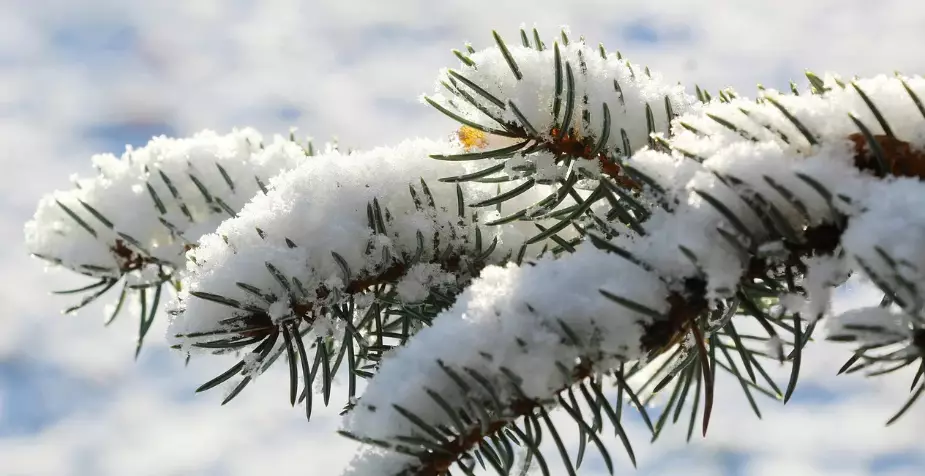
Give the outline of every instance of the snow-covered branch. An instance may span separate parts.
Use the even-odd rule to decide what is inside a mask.
[[[324,352],[324,342],[349,351],[351,379],[363,360],[370,361],[385,349],[384,337],[396,337],[402,342],[430,319],[413,311],[422,305],[447,305],[486,264],[499,263],[523,253],[524,239],[516,224],[485,228],[479,224],[498,215],[498,210],[475,212],[467,205],[493,198],[496,186],[472,183],[457,184],[437,179],[467,173],[465,162],[432,160],[429,156],[462,152],[462,144],[420,139],[358,153],[321,155],[272,180],[270,193],[256,196],[240,213],[201,239],[199,245],[188,254],[188,270],[169,331],[169,341],[184,350],[203,349],[224,351],[254,346],[251,356],[233,372],[205,385],[206,389],[239,373],[244,376],[232,396],[272,361],[273,352],[289,351],[290,365],[295,373],[294,346],[303,362],[309,360],[301,339],[316,343],[316,352]],[[334,359],[334,355],[315,356],[313,368]],[[401,311],[398,324],[387,313],[395,308]],[[332,374],[322,381],[327,390]],[[536,200],[531,193],[519,200]],[[308,371],[307,384],[317,372]]]
[[[443,69],[437,79],[437,92],[425,100],[440,111],[464,125],[468,132],[463,136],[469,144],[476,144],[485,149],[469,160],[491,158],[504,159],[481,171],[486,174],[503,171],[512,176],[529,177],[539,182],[553,182],[567,177],[573,167],[594,176],[602,172],[615,177],[620,173],[612,155],[627,155],[650,142],[650,133],[668,130],[669,121],[676,115],[694,109],[699,103],[680,86],[668,84],[659,74],[626,60],[618,53],[607,53],[603,47],[591,48],[582,40],[569,42],[564,32],[561,45],[557,40],[548,48],[537,36],[532,43],[525,37],[523,46],[509,46],[495,33],[496,46],[466,53],[456,52],[462,62],[458,69]]]
[[[690,330],[702,361],[706,358],[696,316],[736,298],[744,285],[768,285],[769,278],[790,276],[792,266],[821,268],[826,272],[808,272],[800,284],[790,277],[790,292],[833,288],[846,273],[829,263],[846,255],[856,258],[848,266],[881,281],[858,257],[878,253],[883,261],[916,270],[924,258],[919,247],[901,245],[895,236],[918,232],[917,213],[895,214],[884,224],[882,207],[917,202],[925,189],[914,169],[897,156],[885,161],[881,150],[893,141],[901,141],[909,151],[925,150],[916,90],[925,93],[925,80],[877,77],[840,87],[832,77],[825,95],[787,96],[768,90],[758,103],[737,98],[705,105],[702,110],[677,118],[673,136],[657,140],[668,152],[648,148],[621,164],[642,176],[653,199],[664,206],[652,210],[639,235],[591,240],[602,252],[585,244],[563,259],[539,261],[534,267],[487,268],[453,307],[436,318],[433,325],[387,359],[344,426],[349,434],[378,448],[360,456],[350,474],[382,474],[383,466],[396,474],[438,474],[473,450],[488,459],[485,440],[503,438],[501,428],[512,428],[518,418],[534,418],[560,392],[596,374],[612,372],[618,364],[636,360],[668,343],[645,335],[655,322],[673,322],[675,333]],[[828,307],[825,293],[791,311],[817,310],[806,318],[814,321]],[[682,308],[693,322],[676,322]],[[914,276],[893,274],[898,285]],[[485,340],[486,334],[515,344]],[[917,336],[907,331],[902,338],[912,342]],[[921,159],[911,151],[907,160]],[[399,451],[382,452],[383,445]]]
[[[359,405],[346,419],[345,429],[366,439],[387,441],[398,435],[420,438],[440,445],[448,435],[427,433],[426,429],[447,428],[454,439],[478,443],[484,435],[478,432],[479,424],[470,419],[479,414],[490,420],[485,425],[517,418],[536,407],[536,402],[547,402],[557,391],[572,384],[575,365],[594,365],[593,371],[606,369],[618,362],[638,359],[643,355],[642,338],[646,329],[658,320],[667,321],[669,291],[656,275],[614,254],[601,251],[589,243],[561,259],[544,258],[528,266],[489,267],[430,328],[421,330],[410,342],[384,361],[381,370],[370,382]],[[382,466],[384,461],[375,458],[357,467],[369,465],[364,474],[397,474],[415,458],[396,454],[398,466]],[[438,474],[460,455],[433,453],[419,474]],[[626,297],[628,306],[621,308],[597,289],[619,289]],[[586,368],[582,378],[591,374]],[[476,407],[490,401],[483,409]]]
[[[205,130],[189,138],[175,139],[158,136],[142,149],[129,148],[120,158],[110,154],[95,155],[92,159],[98,174],[92,178],[74,179],[74,189],[57,191],[42,198],[33,219],[25,225],[26,246],[33,255],[98,280],[96,284],[83,289],[88,295],[70,311],[84,306],[121,282],[123,287],[115,312],[121,307],[129,293],[157,287],[155,303],[162,287],[167,282],[177,283],[184,264],[184,252],[193,246],[201,235],[212,231],[225,219],[232,216],[275,175],[305,160],[306,152],[297,144],[278,136],[264,148],[261,136],[254,129],[243,129],[224,135]]]
[[[582,448],[593,441],[609,466],[613,463],[599,435],[607,418],[634,462],[633,450],[620,422],[625,393],[657,438],[671,407],[695,389],[688,435],[692,433],[703,391],[702,429],[707,432],[717,368],[735,375],[755,410],[750,388],[787,402],[797,383],[802,348],[822,321],[830,339],[855,343],[855,355],[841,371],[891,372],[919,362],[912,395],[892,422],[925,393],[925,98],[925,77],[881,76],[851,81],[808,73],[810,89],[786,93],[765,89],[755,101],[724,89],[715,100],[698,88],[696,99],[655,72],[563,34],[549,46],[521,30],[521,46],[509,46],[495,33],[495,47],[454,52],[461,65],[439,72],[437,93],[423,100],[462,125],[453,141],[414,139],[366,151],[344,153],[331,148],[307,161],[301,145],[279,138],[265,148],[250,128],[222,136],[207,131],[187,139],[158,138],[139,150],[93,157],[100,174],[43,198],[25,234],[31,254],[96,279],[78,309],[122,282],[116,313],[129,293],[137,292],[142,306],[140,342],[155,313],[146,311],[148,291],[154,289],[154,309],[164,287],[177,289],[167,340],[185,354],[245,352],[236,364],[198,389],[202,391],[229,382],[226,403],[285,353],[289,368],[291,404],[304,399],[308,416],[318,389],[327,405],[338,369],[346,368],[348,400],[342,434],[367,444],[347,472],[352,476],[443,475],[455,464],[470,475],[477,461],[507,475],[514,465],[514,442],[549,475],[549,463],[538,446],[547,434],[571,475],[575,467],[548,412],[559,407],[578,425]],[[831,315],[831,291],[854,273],[870,280],[885,293],[881,306]],[[654,426],[639,395],[657,377],[653,393],[674,385],[662,416]],[[760,366],[756,354],[795,364],[784,393]],[[757,321],[767,336],[747,336],[768,345],[761,353],[744,345],[735,325],[744,320]],[[652,361],[660,362],[648,382],[635,390],[629,379]],[[616,407],[608,401],[603,384],[612,382],[619,389]],[[357,377],[370,379],[362,398],[357,399]],[[589,422],[580,408],[593,409]],[[737,352],[742,373],[729,352]]]

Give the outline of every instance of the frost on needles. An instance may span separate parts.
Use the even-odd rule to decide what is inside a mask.
[[[414,139],[362,152],[329,151],[305,161],[300,148],[282,140],[260,151],[247,139],[184,162],[197,139],[149,145],[147,155],[174,159],[130,159],[66,195],[44,199],[26,234],[32,252],[99,279],[102,287],[128,273],[141,284],[162,282],[118,260],[124,245],[148,268],[167,269],[181,291],[172,304],[168,341],[185,353],[239,353],[237,363],[199,388],[226,387],[226,403],[285,353],[291,404],[304,401],[308,415],[317,392],[327,405],[339,374],[348,386],[342,434],[365,444],[346,473],[352,475],[433,475],[487,468],[504,475],[535,466],[544,474],[577,471],[591,442],[611,472],[615,463],[605,440],[612,430],[634,465],[633,444],[621,425],[625,405],[639,412],[654,438],[685,409],[688,439],[696,426],[707,432],[717,372],[730,373],[759,417],[756,395],[787,401],[796,389],[803,348],[821,328],[830,340],[852,342],[854,354],[839,372],[880,374],[915,368],[911,395],[890,422],[904,414],[925,390],[925,253],[925,215],[920,210],[925,197],[925,78],[879,76],[851,81],[808,73],[809,88],[786,93],[764,89],[755,101],[723,89],[715,98],[697,87],[695,97],[643,67],[563,34],[548,44],[522,29],[519,47],[494,34],[494,47],[454,52],[461,64],[438,73],[437,92],[423,100],[461,125],[452,141]],[[829,307],[832,290],[856,273],[885,294],[880,306],[833,314]],[[551,411],[567,415],[579,431],[578,453],[570,453]],[[769,361],[791,362],[791,379],[779,386],[762,367]],[[262,194],[246,176],[276,175]],[[226,177],[250,187],[247,204],[242,185],[234,202]],[[658,393],[669,395],[657,416],[648,403]],[[225,166],[249,158],[250,169]]]

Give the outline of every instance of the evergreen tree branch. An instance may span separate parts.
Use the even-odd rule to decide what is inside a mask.
[[[493,48],[453,50],[461,66],[439,72],[438,91],[423,100],[461,124],[454,143],[410,139],[390,148],[343,154],[331,148],[311,162],[302,159],[314,151],[280,139],[266,149],[250,129],[221,137],[207,131],[187,140],[158,139],[121,157],[97,156],[98,176],[44,198],[25,233],[32,254],[95,279],[93,283],[60,294],[84,294],[80,309],[121,283],[115,314],[132,302],[140,305],[139,349],[167,285],[179,292],[168,334],[171,344],[185,353],[247,352],[243,359],[199,388],[200,392],[229,382],[226,404],[285,353],[289,368],[291,405],[303,401],[310,418],[316,386],[327,406],[339,368],[347,369],[348,397],[342,434],[366,444],[348,474],[439,475],[457,467],[470,475],[477,464],[503,475],[514,472],[519,451],[525,459],[521,475],[535,462],[545,476],[555,461],[539,449],[542,441],[552,441],[567,472],[575,475],[592,443],[612,473],[614,461],[600,436],[608,423],[635,465],[635,452],[622,424],[623,404],[632,401],[655,440],[693,397],[687,429],[689,440],[699,414],[704,435],[712,414],[717,371],[734,375],[757,417],[762,417],[754,392],[787,402],[797,387],[804,348],[820,327],[830,340],[853,343],[856,352],[839,372],[884,375],[917,364],[908,400],[888,423],[898,420],[925,392],[925,235],[924,78],[881,76],[850,81],[807,73],[810,86],[804,94],[766,90],[753,102],[726,88],[713,96],[697,86],[695,98],[643,67],[563,33],[549,45],[521,29],[520,46],[511,46],[495,31]],[[885,294],[881,305],[833,315],[829,307],[832,290],[854,273],[870,280]],[[548,412],[559,407],[578,426],[578,452],[571,455]],[[790,382],[779,387],[762,368],[762,359],[792,362]],[[657,418],[649,417],[647,405],[659,393],[670,395]],[[371,379],[361,399],[357,401],[357,377]],[[741,331],[753,319],[766,336]],[[616,387],[617,404],[609,402],[604,385]]]
[[[443,174],[464,171],[463,164],[431,160],[428,155],[459,150],[459,144],[412,139],[391,148],[380,148],[348,155],[322,155],[275,179],[275,188],[246,205],[236,218],[226,221],[189,253],[190,266],[170,330],[172,344],[187,352],[202,349],[218,353],[254,346],[251,356],[200,389],[206,389],[239,375],[244,386],[283,353],[316,363],[308,367],[290,358],[291,390],[296,388],[299,367],[304,381],[310,383],[320,374],[325,396],[337,372],[304,372],[304,367],[323,368],[330,361],[333,369],[345,354],[349,380],[373,375],[384,352],[406,341],[450,303],[486,265],[504,263],[527,249],[515,225],[486,228],[479,223],[497,212],[472,213],[467,205],[485,198],[496,187],[434,181]],[[277,341],[272,353],[262,354],[255,349],[289,329],[292,339],[314,342],[315,358],[290,350],[286,340]],[[306,399],[306,412],[311,412],[310,392],[304,390],[299,400]],[[355,386],[351,384],[348,398],[352,399]]]
[[[689,126],[665,142],[670,150],[675,143],[689,152],[672,156],[656,151],[644,151],[631,158],[632,168],[646,174],[673,207],[662,220],[647,223],[644,239],[624,244],[624,256],[633,254],[636,260],[605,264],[599,257],[596,265],[622,277],[644,267],[668,287],[683,283],[683,292],[662,299],[671,306],[640,303],[647,297],[625,289],[619,294],[601,290],[624,311],[608,320],[642,325],[643,333],[614,333],[631,341],[613,340],[580,304],[558,313],[553,301],[534,306],[537,292],[552,283],[558,299],[587,303],[587,297],[574,289],[575,279],[564,267],[581,256],[581,251],[527,269],[498,271],[512,275],[502,301],[497,299],[500,278],[482,288],[486,275],[475,281],[468,295],[386,362],[369,386],[357,409],[347,418],[345,435],[389,448],[389,440],[400,441],[398,453],[361,455],[350,474],[364,474],[370,467],[387,468],[390,474],[444,474],[452,464],[465,465],[472,455],[491,460],[493,451],[483,446],[519,419],[532,418],[556,402],[555,398],[595,374],[612,372],[616,365],[636,360],[691,331],[706,384],[704,432],[711,406],[713,357],[706,352],[698,318],[713,301],[730,299],[746,285],[770,278],[787,282],[786,292],[798,293],[794,276],[810,276],[807,267],[815,256],[827,265],[843,245],[843,234],[862,227],[868,246],[887,237],[864,225],[880,204],[894,203],[873,192],[889,190],[914,202],[924,191],[912,161],[919,161],[924,149],[888,134],[877,136],[854,115],[838,111],[851,103],[831,92],[824,98],[811,97],[804,102],[826,112],[827,129],[809,127],[789,108],[798,104],[796,98],[766,95],[759,110],[750,110],[747,117],[757,123],[733,123],[714,113],[679,119],[693,122],[705,116],[723,129]],[[554,321],[562,322],[561,347],[551,349],[526,337],[517,339],[525,354],[535,347],[560,358],[521,357],[493,354],[488,350],[511,347],[495,341],[479,346],[464,337],[463,333],[494,334],[493,326],[512,326],[529,336],[528,329],[554,329]],[[757,119],[771,109],[803,134],[809,147],[774,138],[761,139]],[[420,389],[434,389],[470,424],[454,429]],[[912,342],[903,357],[922,355],[916,344],[919,331],[907,323],[886,343]],[[803,339],[799,312],[828,306],[811,300],[802,307],[792,305],[796,343],[792,354],[798,362]],[[665,160],[692,162],[686,180],[666,175]],[[899,81],[879,78],[867,82],[878,87],[882,102],[891,100]],[[679,270],[665,245],[671,244],[692,259],[695,271]],[[444,373],[414,367],[418,376],[410,386],[404,368],[430,357]],[[867,150],[854,134],[838,126],[847,117],[865,135]],[[782,257],[759,256],[758,250],[776,243],[787,251]],[[869,96],[861,95],[883,130],[890,131]],[[903,189],[878,177],[915,176]],[[728,112],[727,105],[745,108],[742,100],[711,104],[713,111]],[[576,353],[566,350],[592,335],[598,339]],[[717,225],[729,227],[718,241],[698,239],[713,234]],[[901,152],[886,160],[882,140]],[[442,336],[451,331],[461,345],[450,348]],[[422,439],[422,428],[434,438],[426,445],[407,444]],[[866,326],[855,330],[885,334],[889,328]],[[667,234],[683,225],[688,237]],[[839,283],[806,283],[809,290]],[[509,372],[528,381],[504,381]],[[554,273],[544,272],[543,266],[562,265]],[[574,465],[563,452],[563,462],[571,472]],[[810,316],[809,334],[821,313]],[[464,327],[458,327],[460,315],[468,316]],[[391,388],[399,380],[408,391]],[[797,367],[786,396],[793,392]],[[665,295],[653,284],[650,293]],[[729,261],[729,254],[737,256],[740,264]],[[878,281],[869,266],[865,274]],[[626,353],[636,342],[639,351]],[[700,197],[700,203],[681,197]],[[633,285],[642,278],[633,274]],[[708,173],[698,177],[697,168]],[[469,323],[480,322],[484,329]]]
[[[232,216],[263,186],[262,182],[304,160],[307,152],[295,142],[278,137],[265,148],[261,136],[250,128],[224,135],[206,131],[184,139],[156,138],[140,149],[128,149],[119,159],[109,153],[92,157],[99,175],[86,179],[74,179],[75,189],[56,192],[43,197],[32,220],[25,225],[26,244],[32,254],[50,263],[96,279],[103,288],[87,294],[79,303],[64,312],[73,312],[93,302],[120,282],[122,290],[116,308],[106,322],[112,322],[126,302],[138,301],[141,291],[155,287],[159,298],[162,287],[178,291],[184,264],[183,253],[193,247],[201,234],[212,230],[226,218]],[[142,313],[139,346],[157,311],[157,299],[151,309]],[[57,293],[78,294],[96,287],[92,286]]]

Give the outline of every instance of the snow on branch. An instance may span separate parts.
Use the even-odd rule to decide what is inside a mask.
[[[542,433],[551,437],[570,473],[574,467],[547,410],[563,408],[579,427],[583,444],[593,441],[609,467],[613,463],[599,437],[605,413],[633,460],[633,450],[601,384],[610,379],[630,396],[657,437],[623,370],[681,350],[664,360],[670,376],[655,386],[696,382],[704,397],[703,432],[710,420],[717,348],[734,368],[726,347],[738,350],[751,383],[734,370],[750,400],[753,354],[742,344],[731,322],[740,314],[756,319],[767,333],[772,353],[795,363],[784,401],[791,396],[798,377],[800,351],[822,317],[832,340],[854,342],[855,354],[841,371],[891,372],[921,361],[910,399],[890,422],[897,420],[925,391],[925,183],[925,78],[880,76],[850,81],[807,74],[811,88],[787,94],[765,89],[755,102],[726,89],[714,100],[698,89],[699,101],[649,70],[562,34],[551,46],[521,30],[521,46],[510,46],[495,32],[495,47],[454,52],[462,64],[439,72],[437,93],[423,100],[461,124],[457,141],[408,140],[394,146],[347,154],[331,149],[309,161],[302,147],[280,138],[265,148],[250,128],[223,136],[207,131],[187,139],[157,138],[141,149],[93,157],[99,175],[44,197],[24,233],[33,255],[99,280],[75,291],[89,293],[75,310],[122,282],[117,312],[129,291],[140,293],[142,339],[155,313],[146,318],[148,289],[155,288],[154,309],[166,284],[180,291],[172,306],[168,341],[183,352],[246,353],[238,363],[199,388],[199,392],[232,381],[225,403],[285,353],[289,367],[291,404],[304,400],[309,417],[316,384],[327,405],[338,368],[347,367],[349,401],[342,434],[367,444],[347,474],[438,476],[457,464],[469,475],[478,460],[505,475],[514,467],[514,441],[549,474],[546,460],[538,449]],[[881,306],[830,315],[830,292],[853,273],[863,275],[885,292]],[[785,358],[777,328],[792,332],[792,352]],[[596,413],[590,424],[581,413],[576,394]],[[361,399],[355,399],[357,377],[371,379]],[[782,316],[765,315],[767,301],[780,308]]]
[[[885,294],[881,306],[856,309],[831,317],[825,324],[829,340],[853,343],[856,347],[855,356],[840,370],[851,372],[864,370],[873,375],[893,372],[921,360],[913,385],[913,395],[906,404],[888,423],[896,421],[925,390],[925,383],[921,379],[925,366],[925,216],[922,205],[925,201],[925,184],[918,178],[899,178],[871,184],[869,194],[861,204],[862,212],[850,220],[842,236],[846,265],[859,270]]]
[[[757,103],[733,96],[676,119],[672,137],[655,137],[656,147],[638,152],[621,165],[634,173],[657,205],[637,234],[622,234],[608,240],[591,233],[592,242],[557,260],[544,259],[532,266],[486,269],[454,306],[434,319],[433,326],[387,357],[354,411],[345,418],[345,434],[378,448],[359,456],[350,474],[439,474],[456,462],[466,468],[473,452],[490,459],[500,453],[485,447],[482,438],[498,438],[521,417],[527,427],[552,404],[564,404],[556,395],[599,373],[610,373],[618,363],[636,360],[669,344],[679,333],[692,333],[688,345],[697,348],[706,378],[704,331],[696,317],[737,297],[741,284],[768,286],[771,279],[787,282],[791,293],[832,288],[851,271],[864,272],[904,308],[911,298],[890,289],[905,287],[919,310],[921,247],[906,246],[899,237],[920,233],[919,213],[908,209],[923,199],[921,164],[925,142],[920,94],[925,93],[925,79],[881,76],[844,84],[833,77],[813,82],[818,94],[796,96],[767,91]],[[826,294],[793,311],[799,327],[799,312],[814,311],[807,319],[819,318],[828,306]],[[891,271],[886,281],[860,258],[873,255]],[[904,333],[901,340],[922,346],[921,331]],[[519,428],[513,432],[530,447],[530,438]],[[803,281],[794,282],[792,267],[805,273]],[[885,157],[884,149],[905,151]],[[854,261],[838,263],[846,252]],[[899,210],[885,211],[894,202]],[[889,332],[897,326],[884,323]]]
[[[617,170],[609,155],[626,155],[650,142],[649,133],[667,130],[671,118],[695,107],[697,99],[685,94],[681,86],[668,84],[659,74],[625,60],[619,53],[607,53],[603,47],[591,48],[582,40],[569,42],[566,34],[549,48],[536,36],[532,44],[524,35],[524,46],[509,46],[495,33],[496,46],[477,51],[455,52],[462,62],[459,68],[442,70],[437,81],[437,92],[424,100],[445,114],[464,125],[463,142],[493,150],[480,153],[484,157],[513,157],[505,170],[537,175],[537,181],[557,178],[556,166],[562,167],[562,159],[593,158],[594,162],[582,161],[581,166],[596,172],[602,169],[613,176]]]
[[[918,315],[925,309],[925,222],[925,187],[920,180],[912,178],[901,178],[873,184],[868,195],[862,204],[864,211],[849,221],[842,238],[842,245],[847,257],[854,262],[856,268],[864,269],[871,278],[881,282],[881,289],[890,290],[890,298],[906,312]]]
[[[226,380],[240,371],[246,382],[268,365],[271,352],[298,347],[301,359],[309,359],[301,343],[303,337],[310,342],[335,342],[363,354],[371,347],[382,347],[382,334],[395,337],[396,331],[388,330],[390,319],[378,315],[392,305],[408,310],[435,294],[443,299],[456,295],[486,264],[502,262],[521,250],[523,238],[516,225],[485,228],[478,224],[498,211],[474,212],[468,205],[492,197],[496,186],[470,183],[460,185],[436,179],[467,172],[464,163],[432,160],[429,156],[461,151],[461,144],[418,139],[363,152],[323,154],[274,179],[269,194],[257,196],[236,215],[200,240],[199,245],[188,253],[189,265],[168,333],[170,342],[185,351],[240,349],[254,344],[253,357],[221,380]],[[400,325],[403,340],[423,324]],[[290,352],[290,366],[298,365]]]
[[[421,429],[420,420],[429,428],[447,428],[452,436],[465,440],[473,429],[456,413],[476,415],[481,411],[495,420],[513,419],[523,415],[510,402],[547,401],[556,391],[571,384],[574,365],[593,365],[596,372],[621,361],[634,360],[644,355],[641,340],[646,328],[657,320],[667,320],[667,287],[652,273],[616,255],[604,252],[587,244],[560,259],[544,258],[530,265],[486,268],[450,309],[436,319],[433,326],[422,330],[404,347],[387,360],[367,388],[360,403],[346,419],[344,429],[365,439],[388,440],[398,435],[422,438],[438,444],[443,441]],[[401,467],[382,467],[382,459],[372,459],[364,474],[398,474]],[[597,289],[620,290],[629,305],[621,308]],[[436,453],[428,468],[435,474],[445,464]],[[491,400],[484,410],[473,409],[479,400]],[[402,464],[416,462],[406,455],[395,455]],[[367,463],[356,462],[358,470]]]
[[[168,282],[178,283],[184,264],[183,253],[194,245],[197,239],[237,212],[273,176],[305,160],[306,152],[297,144],[278,136],[265,148],[261,136],[254,129],[243,129],[224,135],[206,130],[188,138],[175,139],[160,136],[138,149],[128,148],[120,158],[110,154],[95,155],[92,159],[98,174],[93,178],[75,179],[73,190],[53,192],[42,198],[33,219],[25,225],[25,240],[30,253],[48,262],[100,280],[95,284],[68,293],[87,291],[87,296],[72,311],[88,304],[121,281],[123,288],[112,319],[125,302],[127,294],[157,287],[150,317],[142,316],[150,324],[162,286]]]

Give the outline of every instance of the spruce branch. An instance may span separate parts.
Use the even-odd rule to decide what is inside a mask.
[[[486,228],[482,223],[496,211],[473,213],[469,205],[485,198],[493,186],[435,181],[444,174],[461,172],[463,164],[431,160],[428,155],[459,151],[459,143],[412,140],[395,145],[346,155],[323,155],[275,178],[274,189],[245,206],[236,218],[226,221],[189,253],[191,263],[169,332],[174,346],[187,352],[205,349],[213,354],[252,348],[250,355],[201,389],[208,389],[239,375],[238,386],[246,385],[284,353],[289,357],[291,396],[298,385],[299,370],[307,386],[320,376],[326,405],[338,363],[345,362],[350,383],[348,399],[354,398],[355,379],[373,376],[384,353],[405,343],[453,300],[486,265],[503,263],[525,253],[527,247],[514,225]],[[317,349],[313,359],[301,350],[302,334]],[[311,392],[305,389],[298,400],[306,400],[306,412],[311,412]],[[262,353],[266,341],[273,341],[272,352]],[[287,333],[295,345],[276,338]]]
[[[461,66],[439,72],[437,92],[423,100],[461,125],[453,142],[409,140],[392,147],[342,153],[334,146],[308,162],[315,151],[281,139],[265,148],[252,130],[220,136],[207,132],[185,140],[156,139],[138,151],[94,158],[100,175],[44,198],[25,232],[34,255],[95,279],[93,283],[60,294],[85,294],[77,310],[121,283],[116,310],[140,304],[139,350],[167,286],[178,291],[169,332],[170,344],[185,353],[245,353],[242,359],[196,391],[227,385],[226,404],[284,355],[289,365],[289,403],[303,402],[309,418],[317,392],[328,406],[338,374],[348,379],[342,434],[364,444],[348,475],[439,475],[487,468],[500,474],[525,473],[535,464],[547,476],[559,461],[568,474],[576,474],[593,445],[611,473],[615,464],[603,435],[607,426],[635,466],[635,451],[623,423],[624,404],[635,406],[654,440],[686,413],[687,437],[709,430],[718,372],[731,375],[760,419],[759,395],[787,402],[798,387],[804,347],[819,336],[854,345],[854,354],[838,372],[883,375],[914,366],[909,398],[887,423],[898,421],[925,393],[925,190],[924,77],[880,76],[850,81],[806,72],[810,88],[802,93],[794,82],[786,93],[762,88],[756,102],[725,88],[714,96],[697,86],[695,98],[650,70],[562,33],[549,44],[521,29],[518,47],[494,31],[492,48],[452,50]],[[830,308],[832,290],[854,274],[870,281],[885,294],[879,306],[834,314]],[[572,455],[549,413],[558,408],[578,431],[578,452]],[[763,368],[765,362],[791,362],[790,381],[779,386]],[[648,407],[655,395],[668,395],[657,415]],[[542,441],[553,442],[557,456],[540,450]],[[357,379],[369,379],[360,399]]]
[[[832,91],[805,100],[768,93],[758,109],[749,104],[748,122],[726,120],[718,113],[745,109],[745,101],[734,98],[710,104],[705,112],[680,117],[675,134],[662,142],[669,149],[682,146],[687,153],[668,154],[647,149],[631,157],[627,164],[646,177],[668,208],[660,220],[644,222],[645,235],[638,241],[612,240],[601,249],[624,249],[618,256],[634,258],[606,264],[601,256],[594,261],[618,276],[632,275],[620,293],[601,289],[603,295],[617,305],[616,315],[605,320],[640,324],[642,332],[607,335],[601,322],[579,304],[563,312],[547,300],[536,306],[538,289],[555,282],[556,299],[588,303],[565,266],[585,253],[580,246],[575,253],[525,269],[485,270],[470,288],[472,294],[457,303],[385,363],[346,422],[345,435],[398,452],[372,452],[359,457],[351,474],[362,474],[374,466],[394,474],[444,474],[455,463],[468,472],[473,457],[490,462],[501,475],[510,473],[509,458],[497,444],[507,430],[526,425],[558,402],[584,429],[592,426],[561,398],[594,375],[613,373],[616,367],[660,352],[689,331],[696,358],[684,360],[702,370],[705,396],[703,432],[709,421],[717,346],[734,366],[725,346],[701,328],[710,305],[739,306],[730,299],[748,297],[751,287],[765,287],[774,295],[807,293],[840,284],[834,281],[804,282],[809,277],[832,279],[844,276],[844,251],[851,249],[850,233],[862,227],[867,252],[890,237],[864,223],[883,216],[876,208],[897,201],[882,196],[885,189],[913,201],[925,194],[915,165],[925,148],[897,138],[869,95],[860,97],[885,134],[876,136],[851,109],[851,98]],[[842,325],[844,329],[881,335],[872,347],[905,343],[905,351],[894,351],[886,357],[905,366],[921,357],[919,321],[906,319],[899,327]],[[828,304],[811,295],[805,305],[787,303],[793,319],[793,375],[783,399],[789,398],[796,385],[801,350]],[[511,347],[498,342],[475,345],[461,334],[467,331],[483,335],[502,334],[488,329],[504,325],[521,331],[543,329],[559,337],[560,347],[548,349],[547,339],[516,338],[523,358],[489,351]],[[859,268],[894,299],[901,299],[898,288],[920,295],[895,269],[901,259],[880,250],[881,260],[893,267],[893,280],[883,280],[869,265]],[[441,400],[468,422],[463,428],[453,427],[422,393],[420,389],[445,389]],[[408,390],[390,391],[393,381],[409,382],[403,367],[429,357],[442,372],[421,370]],[[885,103],[894,97],[898,80],[878,78],[866,81]],[[663,283],[649,287],[649,295],[633,293],[640,269]],[[775,133],[789,126],[802,133],[808,145],[786,142]],[[679,268],[667,245],[683,252],[694,268]],[[828,114],[809,118],[828,127],[814,127],[800,112],[814,107]],[[665,165],[691,163],[682,181]],[[461,344],[451,348],[440,338],[451,330]],[[682,386],[678,383],[657,427],[661,426]],[[562,450],[562,461],[571,474],[579,466]],[[497,282],[516,282],[498,301]],[[675,287],[661,305],[643,303]],[[488,273],[511,274],[509,278],[485,281]],[[733,340],[740,339],[728,322],[721,326]],[[816,310],[803,330],[801,312]],[[881,177],[908,177],[902,187]],[[460,314],[467,316],[467,328],[456,328]],[[763,315],[759,306],[751,302],[751,316]],[[901,415],[921,393],[914,385],[913,395]],[[546,358],[529,353],[534,348],[545,349]],[[428,444],[422,444],[422,429],[432,436]],[[742,357],[754,381],[749,359]],[[866,142],[861,143],[855,131],[859,128]],[[894,152],[887,160],[884,144]],[[471,328],[473,319],[485,327]],[[910,310],[908,298],[899,304]],[[683,228],[687,235],[669,233]],[[844,315],[830,318],[841,324]],[[556,320],[564,325],[556,332]],[[783,250],[767,253],[769,247]]]
[[[678,114],[690,110],[697,100],[685,94],[681,87],[666,84],[658,74],[637,75],[633,70],[649,69],[627,62],[619,53],[610,54],[586,45],[583,39],[576,42],[554,41],[551,48],[509,45],[495,32],[496,47],[471,52],[466,56],[460,69],[445,69],[440,73],[436,94],[425,98],[428,103],[462,124],[460,136],[464,144],[479,148],[478,152],[438,158],[442,160],[476,160],[503,161],[507,170],[520,166],[524,178],[549,175],[552,168],[568,168],[573,160],[597,175],[602,171],[624,185],[630,185],[632,180],[621,174],[619,160],[650,142],[651,133],[668,131],[669,121]],[[547,155],[549,160],[524,169],[523,165]],[[483,177],[479,175],[466,179],[477,180]],[[516,81],[510,80],[513,71]]]
[[[301,162],[306,154],[300,145],[277,136],[271,145],[264,147],[261,136],[251,128],[224,135],[203,131],[189,138],[177,139],[157,137],[138,150],[130,148],[118,158],[110,154],[95,155],[92,159],[98,173],[95,177],[74,180],[75,189],[56,192],[43,197],[32,220],[25,225],[26,244],[32,254],[54,265],[61,266],[95,279],[102,288],[86,294],[79,304],[64,311],[73,312],[91,303],[121,282],[121,290],[115,310],[106,320],[107,324],[113,321],[128,302],[139,302],[147,288],[156,289],[150,311],[143,303],[142,322],[138,338],[139,348],[155,315],[163,288],[178,290],[185,265],[183,254],[195,246],[200,235],[213,229],[227,217],[232,216],[258,191],[259,183]],[[99,286],[56,292],[60,294],[79,294]]]

